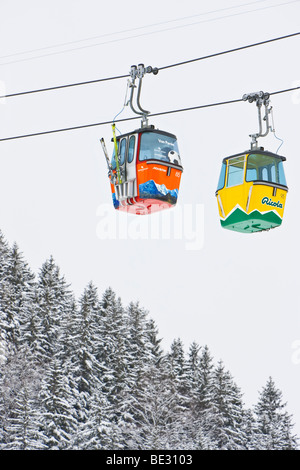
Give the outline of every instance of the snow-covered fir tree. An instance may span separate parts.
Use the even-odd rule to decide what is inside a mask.
[[[29,348],[23,347],[21,351],[13,351],[1,368],[0,379],[0,436],[2,433],[2,439],[0,442],[0,449],[11,450],[38,450],[45,449],[44,441],[45,437],[41,429],[40,386],[41,388],[42,371],[31,359]]]
[[[9,246],[0,233],[0,327],[0,349],[4,350],[12,348],[16,350],[19,348],[20,344],[21,329],[23,321],[26,321],[28,310],[32,303],[32,298],[34,290],[34,277],[23,258],[15,242],[10,250]]]
[[[72,329],[72,335],[69,341],[75,340],[70,346],[70,359],[72,375],[73,391],[75,398],[75,407],[77,415],[77,427],[74,438],[74,447],[81,449],[85,449],[85,443],[93,440],[95,434],[94,419],[92,417],[95,407],[94,398],[97,392],[101,394],[103,378],[101,374],[103,369],[101,367],[97,356],[99,347],[100,338],[99,327],[100,305],[97,289],[91,281],[85,289],[79,301],[79,307],[73,318],[74,322],[68,327]]]
[[[40,271],[37,286],[36,305],[38,320],[38,334],[36,340],[38,343],[37,353],[42,355],[41,361],[46,359],[51,360],[53,355],[57,353],[58,349],[64,347],[61,343],[62,323],[68,311],[72,308],[73,302],[73,296],[63,276],[61,276],[59,268],[55,263],[52,256],[43,265]]]
[[[58,355],[54,355],[52,359],[47,362],[41,385],[40,395],[41,405],[41,412],[40,425],[44,436],[44,445],[49,450],[69,450],[76,427],[77,421],[76,419],[74,395],[69,385],[68,376],[65,369],[64,364]]]
[[[296,448],[297,444],[297,438],[292,432],[293,425],[292,422],[292,417],[286,412],[286,404],[282,400],[282,393],[275,385],[274,380],[270,377],[260,393],[258,402],[255,408],[257,431],[259,438],[259,445],[262,449],[271,450],[291,450]]]
[[[245,438],[242,427],[244,410],[241,392],[235,384],[229,371],[225,370],[224,364],[220,361],[215,368],[213,374],[212,400],[210,405],[209,414],[210,418],[209,429],[209,434],[217,449],[224,450],[240,450],[244,448]]]
[[[9,248],[7,243],[2,233],[0,231],[0,357],[2,362],[5,362],[6,355],[9,344],[13,344],[14,340],[12,339],[16,336],[15,331],[15,319],[10,318],[9,308],[7,312],[7,308],[9,304],[7,300],[10,291],[7,279],[7,273],[9,262]]]
[[[100,297],[93,283],[89,283],[77,301],[53,257],[45,261],[37,275],[33,275],[15,243],[10,247],[0,232],[0,450],[103,449],[115,450],[120,449],[248,449],[297,449],[298,441],[292,430],[292,416],[288,414],[281,393],[270,378],[260,394],[257,404],[249,410],[245,408],[240,390],[220,360],[216,365],[208,348],[193,342],[186,353],[180,337],[173,341],[168,351],[163,350],[157,326],[138,302],[130,302],[126,308],[110,286]]]

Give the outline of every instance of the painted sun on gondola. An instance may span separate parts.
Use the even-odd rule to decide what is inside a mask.
[[[269,124],[269,93],[259,92],[246,95],[242,98],[251,102],[256,101],[259,118],[259,132],[252,135],[251,150],[246,151],[223,159],[218,185],[216,193],[221,226],[226,229],[244,233],[250,233],[267,230],[280,226],[282,222],[288,188],[286,182],[283,165],[286,158],[265,150],[257,145],[257,138],[265,136],[271,128]],[[266,133],[262,134],[261,109],[262,104],[265,108]]]

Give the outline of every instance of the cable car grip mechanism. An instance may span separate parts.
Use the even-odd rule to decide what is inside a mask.
[[[146,73],[152,73],[156,76],[158,72],[158,68],[152,68],[151,66],[145,67],[144,64],[139,64],[138,66],[134,65],[131,66],[130,73],[131,81],[129,81],[129,86],[131,90],[129,102],[131,108],[134,113],[142,116],[142,122],[141,127],[148,127],[148,115],[151,112],[143,109],[140,103],[140,99],[142,83],[142,79]],[[137,109],[133,106],[134,89],[136,88],[135,81],[138,77],[138,81],[139,80],[137,93],[137,97],[136,101]]]
[[[258,145],[257,141],[258,137],[263,137],[267,135],[271,129],[269,122],[269,115],[273,107],[269,107],[270,101],[270,94],[267,92],[260,91],[258,92],[244,94],[242,98],[244,101],[248,101],[250,103],[255,102],[258,110],[259,132],[254,134],[250,134],[251,139],[251,149],[257,149]],[[262,127],[262,120],[264,120],[266,124],[266,129],[263,134]],[[261,109],[263,105],[265,109],[265,114],[262,119],[262,114]]]

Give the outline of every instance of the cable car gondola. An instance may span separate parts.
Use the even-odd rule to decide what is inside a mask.
[[[176,136],[171,133],[156,129],[153,125],[149,125],[147,117],[149,112],[141,108],[139,101],[141,89],[141,81],[144,73],[149,72],[157,73],[156,69],[146,68],[141,64],[137,67],[132,65],[131,70],[132,83],[130,83],[131,91],[130,104],[133,111],[143,117],[141,128],[119,136],[115,136],[115,127],[113,123],[113,135],[114,149],[111,161],[108,156],[103,139],[101,141],[109,169],[109,173],[114,209],[129,212],[135,214],[148,214],[173,207],[177,202],[181,177],[183,169]],[[134,81],[138,75],[139,81],[137,104],[139,112],[133,106],[133,95],[135,86]]]
[[[268,116],[271,111],[268,107],[269,103],[269,93],[260,92],[246,95],[242,98],[251,102],[256,101],[259,117],[259,133],[252,135],[251,150],[224,158],[216,194],[218,205],[221,227],[243,233],[249,233],[267,230],[280,226],[282,222],[288,188],[286,183],[283,165],[286,158],[265,150],[257,145],[257,138],[267,135],[270,129]],[[261,107],[263,103],[265,107],[266,132],[262,135],[261,116]]]

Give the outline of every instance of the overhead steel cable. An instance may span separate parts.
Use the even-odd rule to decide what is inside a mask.
[[[259,11],[285,6],[299,2],[300,0],[291,0],[291,1],[249,10],[221,16],[186,24],[174,26],[158,30],[150,31],[116,39],[109,40],[99,43],[81,46],[61,51],[57,51],[28,58],[19,59],[2,63],[0,66],[3,65],[13,64],[17,62],[20,62],[42,58],[47,56],[51,56],[79,50],[108,44],[142,37],[153,34],[172,31],[180,28],[191,27],[200,24],[242,15],[249,14]],[[252,4],[250,3],[233,7],[229,7],[192,16],[183,18],[183,19],[215,13],[221,11],[239,8]],[[150,25],[142,27],[132,28],[131,31],[138,30],[156,25]],[[169,20],[160,24],[171,23],[179,20]],[[261,3],[267,0],[260,0],[254,3]],[[101,36],[110,36],[117,33],[103,35]],[[127,31],[120,31],[121,34]],[[52,48],[49,46],[44,49]],[[93,38],[87,38],[88,41]],[[73,42],[82,42],[81,40]],[[35,52],[33,50],[27,52]]]
[[[135,117],[123,118],[118,120],[114,120],[87,124],[70,127],[38,132],[34,133],[14,136],[4,138],[0,138],[0,142],[20,139],[24,138],[44,135],[81,129],[111,124],[119,122],[131,121],[132,120],[140,119],[140,116],[133,116]],[[155,117],[164,115],[190,111],[219,106],[236,103],[244,101],[242,97],[241,99],[236,99],[207,104],[191,107],[184,108],[161,112],[157,113],[149,114],[149,117]],[[297,87],[295,87],[277,91],[270,93],[270,96],[283,93],[299,90],[300,86]]]
[[[294,37],[300,35],[300,32],[297,32],[286,35],[251,44],[219,52],[196,58],[172,64],[160,67],[158,67],[158,70],[163,70],[179,66],[188,64],[194,62],[208,59],[227,54],[263,45],[277,41]],[[102,78],[74,83],[48,87],[26,91],[18,92],[0,96],[0,99],[9,98],[36,93],[44,92],[67,88],[98,83],[101,82],[119,79],[128,78],[130,74],[125,75],[113,76],[112,77]]]
[[[300,32],[296,32],[291,34],[271,39],[255,43],[248,45],[242,46],[224,51],[211,54],[197,58],[184,61],[165,66],[159,68],[159,70],[164,70],[170,68],[188,64],[193,62],[207,59],[239,51],[258,46],[285,39],[300,35]]]
[[[257,0],[253,2],[250,2],[235,6],[227,7],[215,10],[208,11],[197,14],[187,16],[173,19],[156,23],[149,24],[119,31],[112,33],[107,33],[82,39],[52,45],[10,54],[0,56],[0,60],[13,57],[31,53],[39,52],[60,47],[70,46],[71,45],[104,38],[110,36],[118,35],[134,31],[137,31],[167,24],[174,23],[185,20],[208,15],[225,11],[232,10],[249,6],[268,1],[269,0]],[[61,53],[68,52],[68,51],[61,51]],[[294,2],[286,2],[289,4]],[[121,38],[120,41],[121,41],[125,38]],[[275,7],[272,4],[271,7]],[[6,64],[0,64],[1,66]]]
[[[96,83],[107,81],[109,81],[129,77],[129,74],[125,75],[123,75],[97,79],[86,81],[68,84],[38,89],[27,91],[19,92],[2,96],[0,96],[0,100],[2,98],[7,98],[30,94],[43,92],[60,89],[71,87],[79,86]]]

